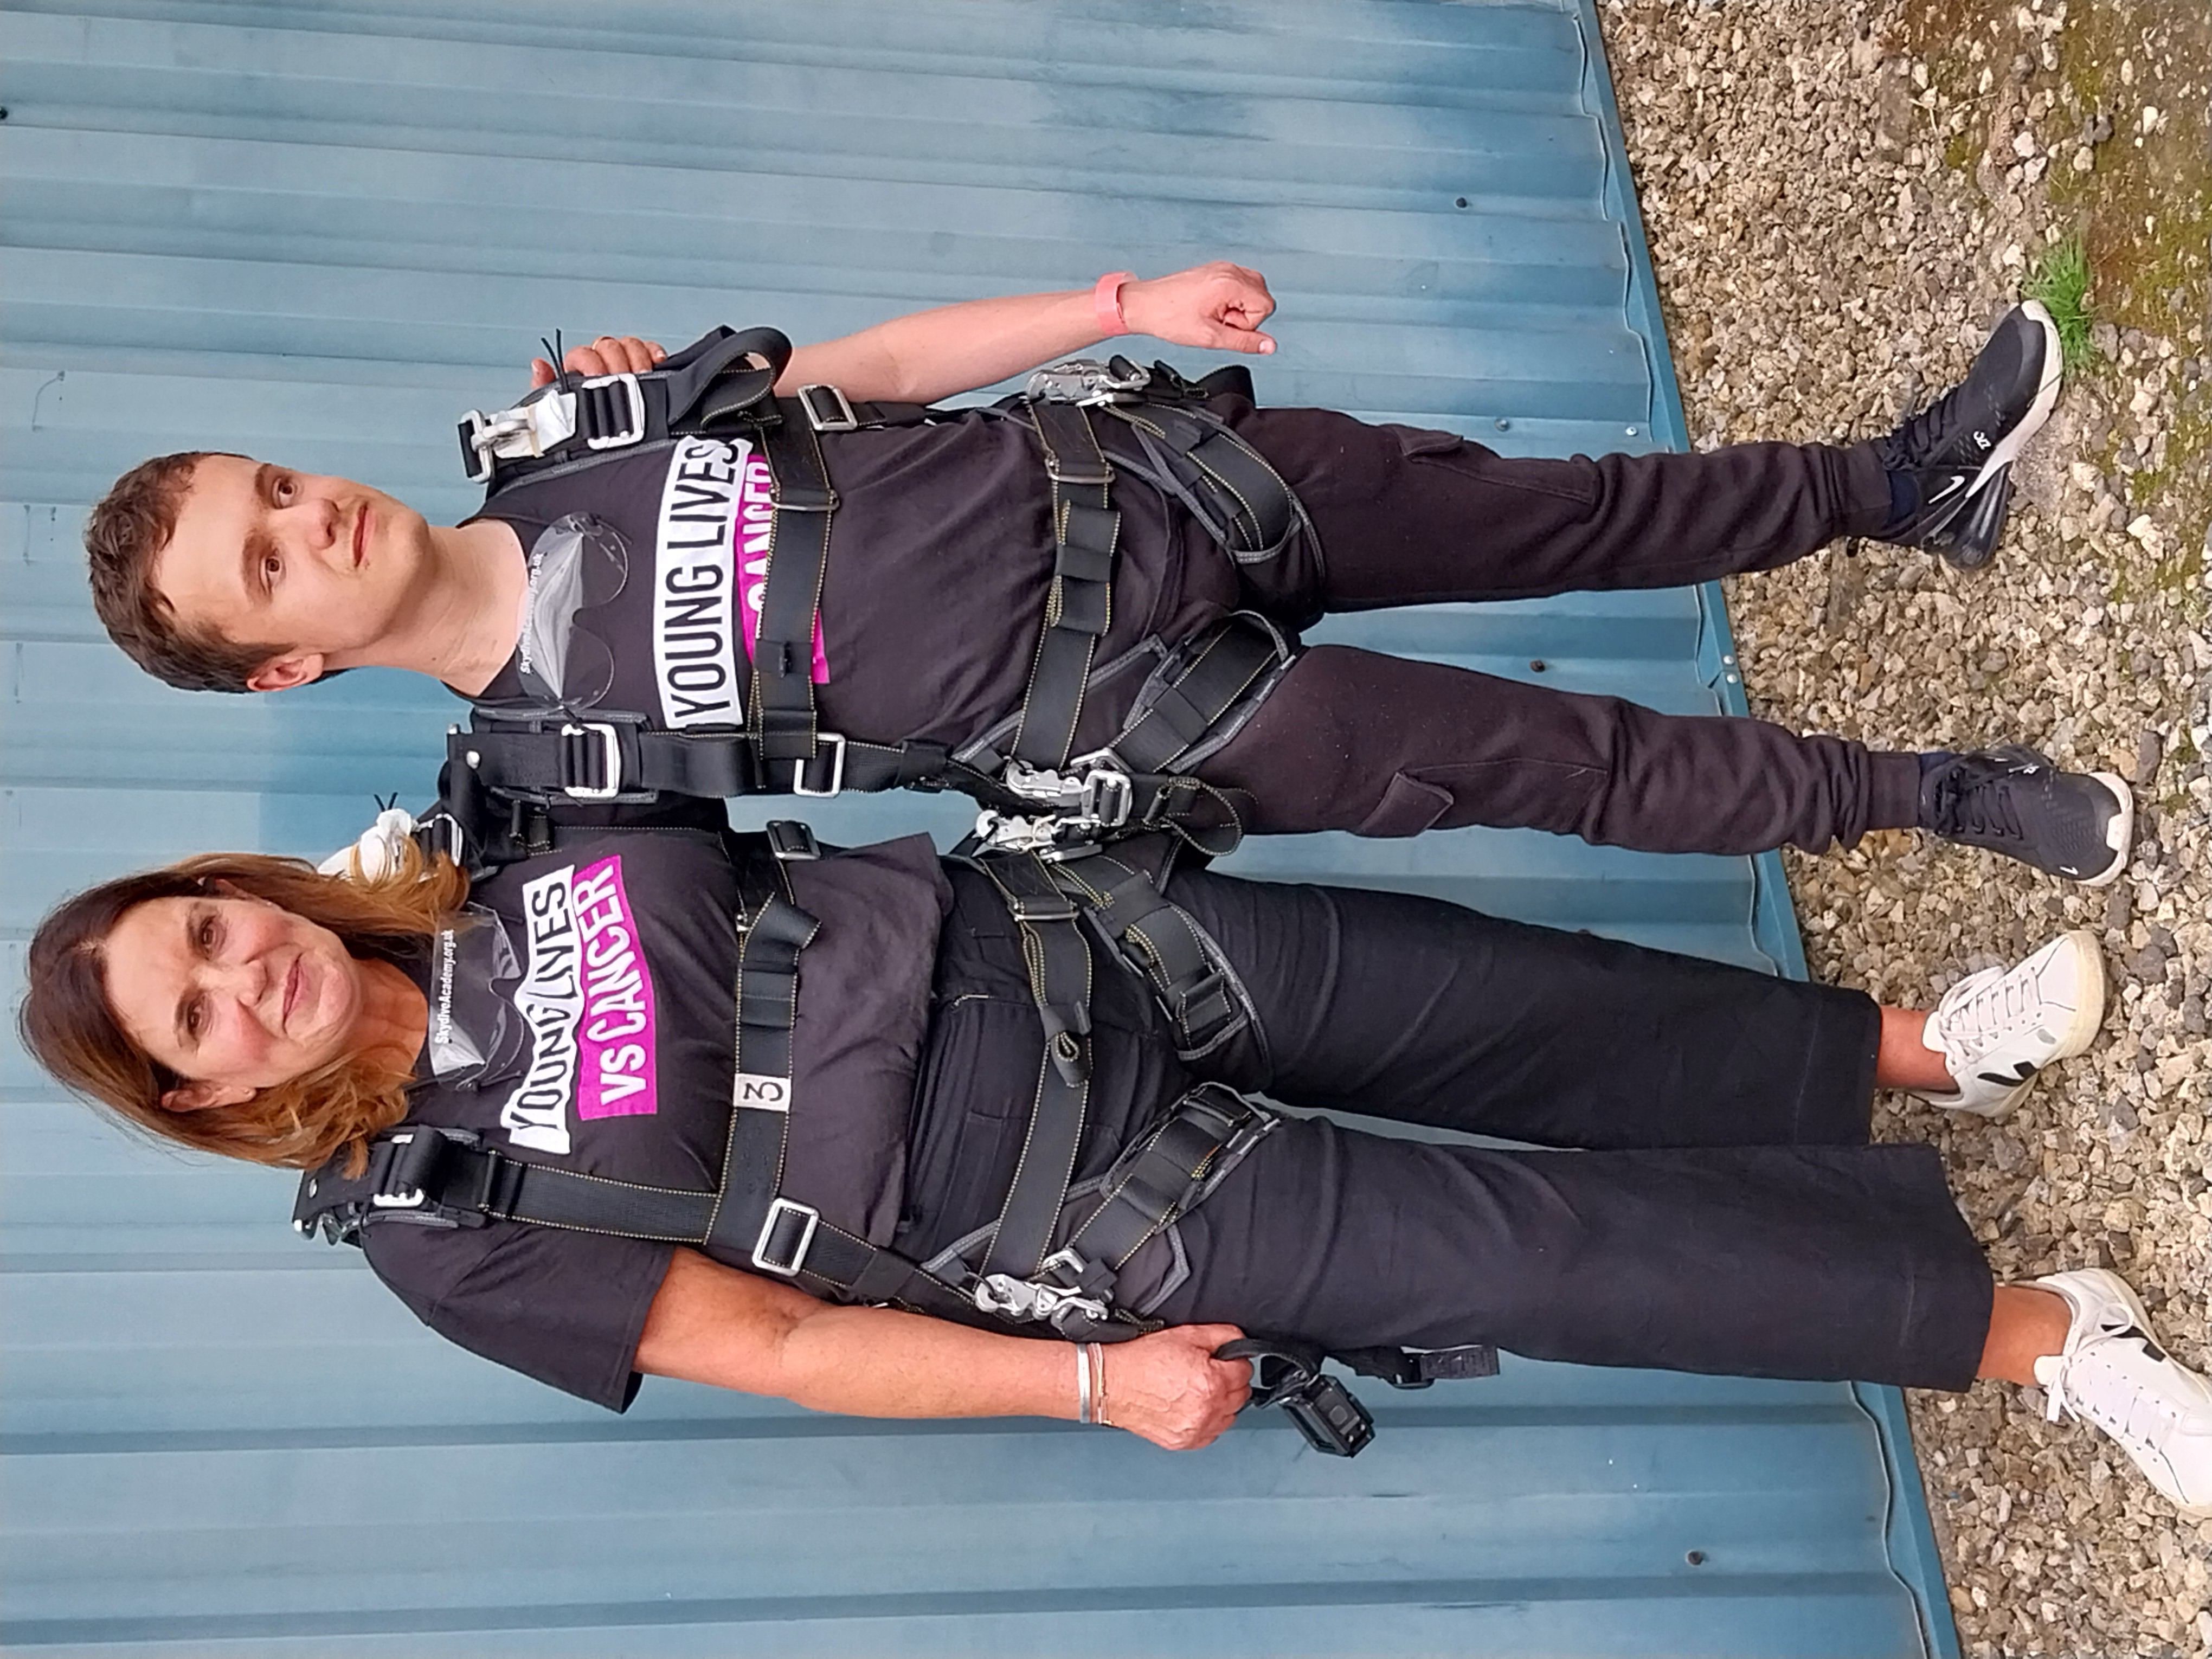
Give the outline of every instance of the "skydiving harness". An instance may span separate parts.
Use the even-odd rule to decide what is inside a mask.
[[[365,1170],[348,1176],[343,1152],[302,1178],[292,1223],[300,1233],[359,1244],[367,1228],[385,1224],[460,1229],[506,1220],[696,1246],[840,1303],[884,1304],[1013,1334],[1115,1343],[1161,1327],[1114,1304],[1117,1275],[1139,1249],[1203,1200],[1279,1119],[1221,1083],[1200,1084],[1116,1158],[1057,1249],[1088,1106],[1092,955],[1085,924],[1143,976],[1170,1018],[1180,1053],[1203,1054],[1244,1030],[1251,1018],[1241,990],[1194,919],[1158,896],[1164,879],[1141,868],[1139,843],[1065,860],[988,848],[968,860],[996,886],[1018,927],[1045,1039],[1035,1099],[1018,1169],[980,1262],[949,1252],[924,1265],[834,1225],[814,1207],[780,1192],[793,1098],[793,1043],[800,956],[819,926],[793,898],[787,865],[820,855],[806,825],[780,822],[769,826],[767,855],[742,856],[736,1047],[730,1128],[718,1188],[702,1192],[621,1182],[510,1158],[471,1131],[409,1121],[373,1136]],[[1352,1456],[1372,1437],[1372,1419],[1339,1381],[1321,1374],[1322,1350],[1294,1340],[1267,1339],[1243,1345],[1255,1359],[1255,1404],[1280,1403],[1317,1449]],[[1496,1372],[1494,1349],[1474,1346],[1432,1351],[1381,1348],[1334,1351],[1340,1363],[1404,1389]],[[1153,847],[1171,860],[1175,844],[1156,836]]]
[[[1117,466],[1173,495],[1240,563],[1269,561],[1309,526],[1303,508],[1271,465],[1203,404],[1216,392],[1252,390],[1241,366],[1188,382],[1168,366],[1073,360],[1041,371],[994,412],[1036,431],[1051,485],[1055,562],[1042,629],[1019,712],[958,750],[932,742],[873,743],[819,729],[811,667],[826,557],[836,501],[818,435],[945,418],[946,411],[908,404],[853,403],[836,386],[810,384],[789,399],[772,394],[792,348],[775,330],[718,330],[646,373],[558,379],[507,410],[465,416],[459,432],[468,476],[487,485],[486,511],[508,489],[694,435],[744,437],[774,474],[772,550],[760,597],[745,725],[654,730],[635,711],[479,702],[448,738],[444,797],[475,840],[505,859],[545,850],[552,818],[564,805],[647,803],[668,793],[711,798],[786,792],[817,798],[904,787],[968,793],[982,808],[976,835],[982,844],[1042,851],[1164,828],[1224,852],[1242,830],[1235,801],[1188,773],[1241,722],[1291,661],[1293,646],[1261,617],[1239,612],[1164,653],[1112,744],[1070,759],[1087,690],[1123,664],[1095,665],[1097,641],[1108,631],[1121,518],[1111,500]],[[1092,426],[1095,415],[1113,419],[1130,441],[1109,462]]]

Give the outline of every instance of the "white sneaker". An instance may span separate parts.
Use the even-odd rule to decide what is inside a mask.
[[[2096,1425],[2121,1446],[2155,1487],[2191,1519],[2212,1518],[2212,1382],[2174,1360],[2154,1339],[2142,1304],[2124,1280],[2108,1270],[2088,1269],[2041,1277],[2033,1283],[2063,1296],[2073,1314],[2063,1354],[2036,1358],[2033,1371],[2048,1395],[2047,1416],[2056,1422],[2063,1412]]]
[[[2084,929],[2066,933],[2010,969],[1991,967],[1969,975],[1950,988],[1925,1022],[1922,1041],[1927,1048],[1942,1053],[1957,1090],[1948,1094],[1921,1091],[1922,1098],[1949,1109],[1995,1117],[2013,1108],[2046,1065],[2081,1054],[2093,1040],[2101,1020],[2106,981],[2094,934]]]

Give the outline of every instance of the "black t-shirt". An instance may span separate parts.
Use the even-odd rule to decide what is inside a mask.
[[[821,435],[824,458],[839,498],[824,576],[814,671],[822,729],[883,743],[922,738],[959,746],[1020,708],[1054,567],[1048,488],[1036,434],[1023,421],[975,410],[927,424]],[[639,712],[662,726],[743,724],[750,635],[733,620],[758,601],[770,527],[769,469],[744,441],[694,438],[510,488],[488,515],[509,525],[534,562],[531,611],[543,620],[483,694],[487,700],[544,697],[548,687],[575,702]],[[1184,557],[1192,521],[1151,486],[1124,473],[1113,495],[1122,520],[1109,629],[1093,660],[1105,665],[1150,637],[1179,640],[1237,604],[1236,575],[1226,560]],[[1088,699],[1076,750],[1105,743],[1150,662]]]
[[[719,1184],[734,1055],[737,877],[718,841],[703,835],[621,835],[507,867],[475,887],[465,925],[438,936],[417,972],[431,1014],[410,1118],[473,1130],[506,1155],[615,1179],[704,1191]],[[919,836],[788,866],[794,899],[822,924],[800,958],[789,1143],[782,1191],[877,1244],[890,1243],[901,1213],[916,1072],[927,1025],[933,965],[951,891],[930,842]],[[470,1350],[593,1401],[621,1410],[635,1393],[634,1349],[671,1255],[666,1244],[497,1220],[480,1229],[439,1230],[388,1224],[365,1230],[365,1251],[375,1273],[431,1328]]]

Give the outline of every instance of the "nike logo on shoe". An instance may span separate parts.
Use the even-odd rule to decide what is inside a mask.
[[[2037,1074],[2038,1067],[2030,1062],[2023,1060],[2016,1063],[2014,1074],[2011,1075],[1996,1072],[1986,1072],[1978,1074],[1978,1080],[1996,1085],[2008,1087],[2026,1083]]]

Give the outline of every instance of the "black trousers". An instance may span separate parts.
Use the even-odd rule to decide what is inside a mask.
[[[1581,1150],[1495,1150],[1393,1139],[1313,1119],[1285,1121],[1180,1227],[1190,1273],[1155,1311],[1173,1322],[1224,1322],[1342,1346],[1487,1341],[1524,1356],[1587,1363],[1960,1389],[1972,1380],[1988,1328],[1992,1279],[1929,1146],[1866,1145],[1879,1014],[1863,994],[1492,918],[1422,896],[1184,874],[1170,889],[1223,946],[1259,1011],[1256,1030],[1188,1070],[1176,1061],[1164,1025],[1133,976],[1102,964],[1097,984],[1091,1119],[1077,1172],[1091,1173],[1202,1074],[1284,1102]],[[911,1147],[905,1249],[925,1256],[992,1219],[1012,1178],[1042,1051],[1017,940],[995,893],[963,870],[943,953]]]
[[[1814,850],[1916,819],[1917,758],[1747,719],[1670,716],[1615,698],[1559,692],[1442,665],[1326,645],[1303,655],[1243,732],[1197,769],[1208,781],[1247,791],[1256,803],[1252,828],[1272,834],[1336,828],[1381,837],[1468,824],[1537,828],[1651,851],[1755,852],[1789,842]],[[1889,514],[1887,479],[1869,449],[1751,443],[1704,453],[1512,460],[1448,433],[1365,424],[1328,410],[1259,409],[1224,398],[1216,406],[1274,465],[1307,506],[1321,544],[1237,572],[1242,603],[1297,629],[1327,613],[1422,603],[1527,598],[1575,590],[1669,586],[1789,563],[1844,534],[1872,532]]]

